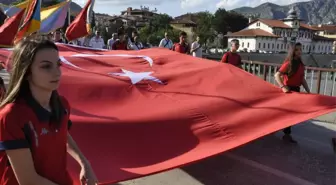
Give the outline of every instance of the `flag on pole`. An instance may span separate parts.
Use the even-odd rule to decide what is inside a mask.
[[[86,4],[74,21],[69,25],[66,31],[65,35],[66,37],[69,41],[86,36],[91,33],[91,24],[93,16],[93,9],[95,2],[95,0],[88,0]]]
[[[20,40],[26,36],[40,30],[41,22],[41,1],[43,0],[29,0],[29,3],[27,7],[27,11],[26,16],[17,34],[15,41],[16,42]]]
[[[10,6],[12,5],[5,5],[0,3],[0,7],[3,9],[5,14],[9,17],[11,17],[15,15],[21,11],[23,9],[27,8],[28,5],[30,0],[26,0],[26,1],[20,3],[16,5]]]
[[[20,26],[25,10],[23,9],[20,11],[15,15],[7,19],[5,23],[0,27],[0,47],[12,47],[13,45],[14,40]]]
[[[70,0],[63,2],[43,9],[41,12],[41,24],[40,33],[48,33],[64,26],[67,16],[68,10],[70,6]]]

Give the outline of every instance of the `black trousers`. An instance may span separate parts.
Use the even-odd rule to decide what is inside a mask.
[[[291,91],[300,92],[300,86],[288,86],[290,90]],[[289,134],[287,135],[291,134],[291,127],[288,127],[283,130],[284,134]]]

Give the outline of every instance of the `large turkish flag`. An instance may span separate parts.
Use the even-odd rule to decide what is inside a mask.
[[[63,74],[60,93],[68,99],[72,107],[71,118],[74,123],[71,133],[83,152],[91,163],[101,183],[106,184],[142,176],[173,168],[223,152],[284,128],[335,110],[336,106],[336,98],[322,95],[293,93],[285,94],[278,88],[244,71],[230,65],[193,57],[163,49],[152,49],[137,51],[110,51],[94,50],[64,45],[59,45],[61,58],[63,62]],[[2,56],[8,55],[10,51],[0,50],[0,61]],[[76,170],[75,163],[71,161],[71,168]]]

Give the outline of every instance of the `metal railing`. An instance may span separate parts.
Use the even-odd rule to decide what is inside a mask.
[[[329,68],[325,68],[309,67],[306,66],[305,74],[305,78],[312,93],[314,93],[331,96],[336,96],[336,69]],[[257,76],[273,84],[277,84],[276,83],[274,75],[278,70],[282,64],[269,63],[265,62],[253,61],[249,61],[243,60],[243,69],[248,72]],[[206,58],[214,60],[218,60],[218,58],[214,58],[206,57]]]

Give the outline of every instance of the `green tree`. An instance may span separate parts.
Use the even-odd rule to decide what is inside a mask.
[[[158,15],[154,15],[152,19],[150,21],[151,31],[153,31],[155,32],[161,29],[167,29],[165,30],[171,29],[170,23],[173,19],[169,15],[165,14],[156,14]]]
[[[149,22],[149,24],[140,29],[139,33],[140,39],[144,42],[148,42],[154,45],[158,45],[161,40],[163,37],[165,32],[168,32],[172,40],[175,42],[178,40],[178,35],[179,31],[175,30],[170,26],[170,22],[172,21],[172,17],[166,14],[160,14],[153,16],[153,17]]]
[[[248,19],[242,15],[237,13],[233,11],[228,12],[224,9],[220,8],[214,13],[213,27],[218,33],[222,33],[225,34],[229,31],[231,32],[235,32],[243,29],[247,27],[248,25]]]
[[[213,42],[216,35],[212,25],[214,17],[212,13],[205,11],[207,12],[200,12],[196,14],[196,22],[197,26],[195,30],[196,35],[200,36],[200,42],[206,44],[208,41]]]

